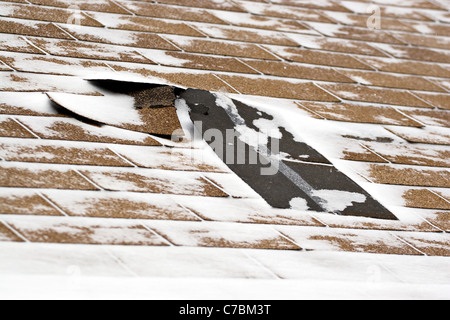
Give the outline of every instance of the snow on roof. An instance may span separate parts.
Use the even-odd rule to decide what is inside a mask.
[[[24,287],[46,283],[49,298],[61,289],[68,296],[83,294],[81,287],[60,288],[59,281],[76,274],[93,295],[111,294],[108,289],[126,282],[129,290],[116,295],[134,297],[134,289],[148,297],[160,297],[158,290],[145,288],[144,283],[166,284],[165,296],[180,297],[192,283],[204,289],[206,279],[216,285],[211,297],[286,298],[305,297],[306,291],[317,297],[341,297],[341,286],[349,297],[369,297],[450,298],[450,261],[450,14],[447,0],[338,1],[334,0],[219,1],[185,0],[134,1],[126,0],[44,0],[0,1],[0,6],[0,297],[20,296]],[[310,211],[302,199],[294,199],[292,209],[273,208],[236,174],[200,139],[195,139],[185,100],[172,101],[185,88],[207,90],[226,99],[243,103],[275,119],[278,137],[288,131],[294,142],[309,146],[315,152],[295,158],[290,152],[283,153],[283,160],[295,164],[322,165],[323,171],[339,170],[389,211],[397,220],[336,214],[367,196],[336,190],[314,190],[315,195],[328,199],[323,207],[335,213]],[[248,125],[266,134],[275,123],[262,118]],[[85,282],[85,276],[95,283],[109,285],[93,287]],[[253,129],[240,127],[251,141]],[[317,164],[310,154],[319,155],[326,161]],[[181,141],[171,141],[170,134],[176,130]],[[230,296],[230,283],[241,290]],[[172,278],[179,278],[180,291],[172,284]],[[198,291],[193,297],[210,297]],[[331,184],[324,175],[322,184]],[[134,283],[129,276],[142,278]]]

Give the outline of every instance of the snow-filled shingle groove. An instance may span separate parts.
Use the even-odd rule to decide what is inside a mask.
[[[53,207],[60,213],[64,216],[68,217],[69,215],[63,210],[52,201],[46,196],[42,193],[41,192],[37,192],[38,195],[43,199],[50,205]]]
[[[64,274],[66,265],[79,265],[83,276],[192,277],[224,279],[339,280],[365,284],[374,265],[389,286],[411,284],[449,285],[448,276],[450,251],[450,15],[446,0],[387,1],[285,0],[260,1],[148,0],[42,0],[0,1],[0,274],[17,276]],[[182,93],[187,89],[205,90],[225,100],[253,108],[259,116],[246,115],[247,125],[239,128],[242,137],[249,145],[278,125],[272,136],[291,139],[294,143],[280,146],[286,165],[300,171],[315,189],[312,198],[322,199],[321,209],[310,210],[299,197],[285,209],[275,208],[222,161],[204,140],[194,137],[188,104]],[[398,220],[387,220],[336,214],[340,210],[361,204],[363,198],[339,188],[330,193],[333,171],[341,172]],[[372,4],[380,10],[380,29],[373,30],[373,11],[367,11]],[[183,141],[171,141],[172,132],[187,134]]]

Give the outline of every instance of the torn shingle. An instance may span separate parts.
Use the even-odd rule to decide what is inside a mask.
[[[90,120],[124,129],[145,133],[149,133],[167,136],[171,136],[173,132],[181,129],[174,105],[175,97],[172,87],[156,87],[133,84],[122,83],[122,87],[119,92],[114,91],[116,84],[111,87],[107,85],[108,90],[103,97],[78,96],[58,93],[48,93],[49,98],[61,107]],[[93,84],[100,84],[104,89],[105,82],[94,81]]]
[[[134,106],[138,109],[150,108],[159,107],[174,107],[175,102],[176,98],[175,93],[173,88],[169,86],[161,86],[137,91],[134,92],[130,92],[130,95],[135,98]]]
[[[304,159],[304,161],[312,161],[313,164],[281,161],[276,161],[276,170],[268,174],[263,174],[263,168],[268,169],[267,164],[274,170],[274,159],[270,160],[273,146],[273,140],[265,145],[254,144],[253,140],[249,141],[247,136],[251,130],[257,133],[257,121],[273,121],[271,117],[248,106],[239,102],[223,100],[218,96],[205,91],[188,89],[181,96],[191,109],[190,116],[202,134],[207,134],[209,129],[218,130],[228,139],[218,146],[215,140],[208,141],[231,169],[265,199],[272,206],[280,208],[301,207],[305,210],[310,209],[318,211],[334,212],[346,215],[360,215],[392,219],[392,214],[352,181],[332,166],[325,158],[312,148],[303,143],[294,141],[294,137],[282,127],[279,151],[284,154],[292,152],[293,159]],[[245,145],[236,144],[235,138],[229,140],[227,134],[230,130],[239,132],[238,137]],[[233,149],[228,149],[230,145],[234,145]],[[240,145],[243,149],[237,149]]]

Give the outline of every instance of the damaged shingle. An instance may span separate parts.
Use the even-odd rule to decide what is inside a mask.
[[[289,208],[293,207],[298,209],[330,212],[346,215],[352,215],[388,219],[396,219],[393,215],[357,184],[338,170],[323,156],[304,142],[295,141],[294,136],[285,128],[275,124],[276,130],[280,136],[274,140],[270,133],[264,132],[257,124],[261,121],[265,123],[272,121],[273,117],[235,100],[221,100],[221,96],[200,90],[188,89],[180,95],[190,108],[190,115],[197,128],[216,152],[228,166],[272,206],[280,208]],[[265,135],[271,142],[259,143],[255,145],[251,135]],[[279,143],[279,153],[274,146],[278,139]],[[234,148],[241,146],[244,141],[244,149],[239,149]],[[223,134],[222,139],[218,135],[217,129]],[[229,139],[230,132],[235,136]],[[211,132],[217,134],[210,137]]]
[[[65,109],[88,120],[94,121],[100,124],[105,124],[128,130],[164,136],[170,136],[176,131],[181,129],[175,106],[175,97],[174,88],[167,86],[157,86],[149,84],[124,82],[105,80],[90,81],[96,87],[103,93],[103,96],[94,97],[56,93],[47,93],[48,97],[56,104]]]

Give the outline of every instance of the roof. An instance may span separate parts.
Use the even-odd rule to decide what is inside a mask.
[[[347,297],[449,297],[450,235],[450,8],[447,0],[336,1],[332,0],[231,0],[161,0],[155,1],[103,0],[1,0],[0,13],[0,297],[23,296],[24,287],[35,296],[44,282],[48,287],[45,296],[96,294],[114,297],[186,297],[189,293],[200,298],[209,286],[212,297],[339,297],[345,287]],[[302,183],[291,187],[285,177],[271,182],[272,190],[263,187],[267,181],[250,171],[225,164],[204,141],[189,136],[193,129],[193,111],[200,103],[189,104],[187,89],[215,96],[217,105],[203,107],[220,109],[225,118],[203,113],[224,132],[230,111],[236,107],[243,122],[233,122],[248,146],[253,146],[249,130],[267,138],[273,124],[282,141],[282,162],[317,192],[288,203],[290,208],[274,205],[269,196],[287,196]],[[328,200],[317,210],[307,210],[314,197]],[[354,209],[368,198],[373,205]],[[170,138],[175,130],[180,134],[180,142]],[[353,196],[355,192],[365,195],[363,200]],[[61,279],[71,284],[62,289]],[[130,290],[116,290],[123,284]]]

